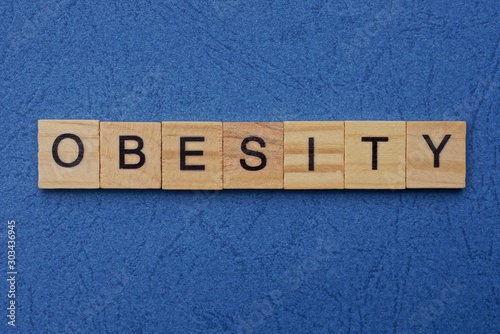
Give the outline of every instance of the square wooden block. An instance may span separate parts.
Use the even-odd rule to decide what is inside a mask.
[[[284,189],[340,189],[344,188],[344,122],[325,121],[321,122],[284,122]]]
[[[39,173],[38,184],[39,188],[99,188],[99,120],[38,120],[38,167]]]
[[[345,189],[405,189],[406,140],[406,122],[402,121],[345,121]]]
[[[407,188],[465,188],[466,166],[466,122],[423,122],[407,122]]]
[[[279,189],[283,188],[283,122],[239,122],[235,123],[227,122],[223,122],[223,156],[224,154],[223,180],[225,189]]]
[[[162,122],[162,189],[187,189],[218,190],[222,189],[222,122]]]
[[[149,188],[154,189],[161,188],[161,123],[149,122],[100,122],[100,142],[101,172],[100,176],[101,188],[130,188],[145,189]]]

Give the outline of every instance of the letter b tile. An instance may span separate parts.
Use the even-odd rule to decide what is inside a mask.
[[[161,123],[151,122],[100,122],[100,149],[101,169],[100,178],[101,188],[116,188],[157,189],[161,187]]]

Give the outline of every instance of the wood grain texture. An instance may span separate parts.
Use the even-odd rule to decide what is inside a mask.
[[[223,125],[223,153],[224,157],[223,180],[225,189],[283,189],[283,122],[225,122]],[[242,162],[248,166],[253,167],[263,166],[261,157],[253,156],[243,153],[242,148],[242,142],[247,138],[256,137],[261,139],[264,143],[265,147],[255,140],[250,141],[246,144],[247,149],[265,155],[266,163],[264,168],[259,170],[247,170],[242,167]]]
[[[307,122],[284,122],[284,189],[340,189],[344,188],[344,122],[324,121],[311,121]],[[313,138],[311,144],[309,138]],[[310,153],[314,154],[310,157]]]
[[[54,188],[99,188],[99,121],[95,120],[38,120],[38,186],[45,189]],[[58,165],[54,159],[52,151],[54,142],[58,136],[64,134],[73,134],[79,137],[83,146],[83,155],[81,161],[73,167],[65,167]],[[57,153],[61,161],[65,163],[69,163],[77,161],[79,153],[79,148],[77,143],[74,139],[66,138],[60,141],[58,146]]]
[[[466,123],[461,121],[459,122],[407,122],[407,167],[406,178],[407,188],[464,188],[466,175]],[[435,161],[435,155],[423,135],[427,136],[437,154],[441,143],[445,140],[444,144],[438,155],[438,161]],[[447,141],[444,137],[449,135]]]
[[[345,121],[345,189],[405,189],[406,142],[406,122],[400,121]],[[376,169],[374,169],[372,156],[374,143],[369,141],[363,141],[363,137],[367,140],[371,137],[383,138],[387,138],[388,142],[377,142],[377,154]]]
[[[218,190],[222,189],[222,122],[162,122],[162,189],[183,189]],[[189,170],[181,170],[181,136],[185,146],[184,151],[186,153],[183,168]],[[187,140],[186,137],[195,138],[194,140]]]
[[[101,184],[101,188],[119,188],[154,189],[161,188],[161,123],[151,122],[100,122],[100,130]],[[142,138],[144,147],[141,150],[145,157],[145,162],[142,167],[135,169],[126,169],[120,168],[119,139],[120,136],[137,136]],[[138,154],[125,154],[125,164],[136,164],[141,161]],[[127,140],[125,143],[125,149],[136,149],[138,145],[137,141]]]

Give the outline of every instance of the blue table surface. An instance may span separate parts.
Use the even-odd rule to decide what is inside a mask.
[[[0,185],[0,333],[500,333],[500,204],[499,200],[500,124],[500,2],[496,0],[475,1],[262,1],[224,0],[196,1],[113,1],[39,0],[22,2],[9,0],[0,2]],[[402,120],[467,120],[467,187],[462,190],[346,191],[276,191],[250,190],[211,192],[144,190],[41,190],[37,188],[37,119],[96,119],[106,121],[165,121]],[[16,328],[7,325],[7,221],[16,220],[17,243]]]

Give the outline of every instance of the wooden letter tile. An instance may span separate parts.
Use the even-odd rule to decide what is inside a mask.
[[[406,122],[402,121],[345,121],[345,188],[350,189],[405,189],[406,138]]]
[[[145,122],[100,122],[100,144],[101,172],[100,176],[101,188],[161,188],[161,123]]]
[[[39,146],[38,159],[39,178],[38,183],[39,188],[99,188],[99,121],[95,120],[38,120],[38,142]]]
[[[224,174],[223,176],[224,188],[229,189],[279,189],[283,188],[283,123],[279,122],[249,122],[225,123],[223,125],[223,136]]]
[[[162,189],[191,189],[218,190],[222,189],[222,122],[162,122]]]
[[[407,122],[407,188],[465,188],[466,163],[466,122]]]
[[[328,121],[324,122],[284,122],[284,189],[340,189],[344,188],[344,122],[339,122]]]

